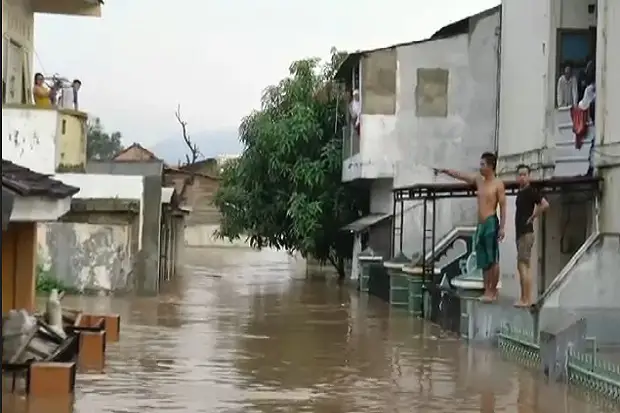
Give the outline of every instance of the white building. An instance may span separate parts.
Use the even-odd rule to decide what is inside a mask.
[[[620,2],[606,0],[502,0],[501,82],[499,152],[501,168],[509,175],[520,162],[532,166],[538,178],[552,178],[585,175],[590,167],[604,180],[602,194],[585,193],[550,197],[551,208],[537,230],[537,274],[544,274],[539,281],[539,289],[546,288],[584,242],[589,234],[597,231],[620,232],[620,115],[620,46],[620,27],[611,23],[620,18]],[[596,85],[597,89],[595,118],[581,150],[576,150],[568,108],[556,108],[556,84],[563,68],[567,63],[578,69],[583,69],[587,61],[594,57],[596,64]],[[514,260],[511,254],[503,254],[502,267],[509,268]],[[547,243],[540,242],[544,235]],[[540,250],[546,244],[546,251]]]
[[[350,54],[339,70],[337,77],[345,80],[350,90],[356,89],[360,91],[361,108],[359,137],[354,128],[347,128],[344,133],[345,155],[342,180],[370,191],[370,215],[352,229],[361,234],[369,228],[369,246],[389,258],[391,232],[389,216],[394,213],[392,188],[432,182],[441,179],[433,175],[432,166],[476,171],[482,152],[496,152],[499,129],[497,112],[499,75],[498,68],[500,18],[499,6],[441,28],[430,39]],[[399,232],[402,231],[402,252],[409,256],[422,250],[422,210],[419,203],[404,204],[404,221],[401,228],[399,217],[395,219],[396,232],[393,253],[397,254],[401,249]],[[470,199],[460,200],[441,200],[437,212],[437,239],[456,226],[475,224],[475,201]],[[358,236],[357,252],[360,247]]]

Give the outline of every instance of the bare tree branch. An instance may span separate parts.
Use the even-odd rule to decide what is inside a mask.
[[[190,167],[196,163],[201,155],[202,155],[196,143],[193,143],[187,129],[187,122],[181,117],[181,108],[179,104],[175,113],[176,118],[181,127],[182,138],[189,151],[185,156],[185,165],[181,165],[181,161],[179,161],[179,166],[184,166],[189,167],[189,175],[184,181],[180,193],[180,198],[185,201],[187,201],[187,191],[189,187],[193,185],[195,178],[195,170]]]
[[[196,144],[191,141],[191,138],[187,129],[187,122],[182,118],[180,104],[179,104],[175,113],[176,118],[181,127],[182,134],[182,138],[185,144],[189,148],[189,153],[185,155],[185,166],[190,166],[197,162],[201,154],[199,149]]]

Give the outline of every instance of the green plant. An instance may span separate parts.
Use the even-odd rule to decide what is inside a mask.
[[[352,240],[349,233],[341,231],[342,227],[359,218],[369,204],[366,192],[342,183],[342,141],[341,128],[346,125],[344,91],[333,80],[333,74],[344,56],[333,49],[332,59],[325,63],[313,58],[294,62],[290,68],[288,76],[275,85],[267,88],[263,96],[261,108],[244,119],[240,127],[240,138],[245,147],[242,156],[222,168],[220,184],[214,200],[221,214],[219,236],[231,240],[247,236],[254,247],[273,247],[291,252],[299,252],[305,257],[313,257],[322,263],[329,262],[335,267],[342,281],[345,276],[345,261],[352,254]]]
[[[45,269],[42,265],[38,264],[36,268],[36,289],[37,293],[50,293],[53,289],[57,289],[59,292],[63,291],[67,294],[73,294],[78,291],[74,288],[65,284],[63,281],[59,280],[55,277],[50,269]]]

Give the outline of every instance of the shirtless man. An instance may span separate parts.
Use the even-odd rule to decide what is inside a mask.
[[[487,302],[496,301],[498,294],[497,287],[500,275],[499,268],[499,242],[503,240],[505,235],[506,207],[505,187],[503,181],[497,178],[495,174],[497,159],[493,153],[486,152],[481,155],[480,162],[480,175],[469,174],[447,169],[435,169],[435,173],[442,173],[475,186],[477,190],[478,214],[478,223],[475,236],[477,265],[484,273],[484,293],[480,301]],[[497,217],[497,208],[498,204],[500,208],[500,218]]]

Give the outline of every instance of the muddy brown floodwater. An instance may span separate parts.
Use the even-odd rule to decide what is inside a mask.
[[[328,279],[307,280],[300,265],[283,253],[268,251],[258,252],[230,249],[188,250],[186,274],[168,286],[160,297],[151,299],[67,298],[67,305],[101,311],[112,311],[122,314],[122,341],[109,347],[106,375],[79,375],[74,413],[220,413],[244,412],[387,413],[495,413],[595,413],[612,412],[561,385],[550,385],[536,375],[501,359],[495,350],[468,347],[464,342],[406,314],[392,311],[383,302],[358,296],[354,291],[339,288]],[[3,404],[3,413],[26,411],[23,406]],[[53,413],[62,409],[46,403],[37,413]]]

